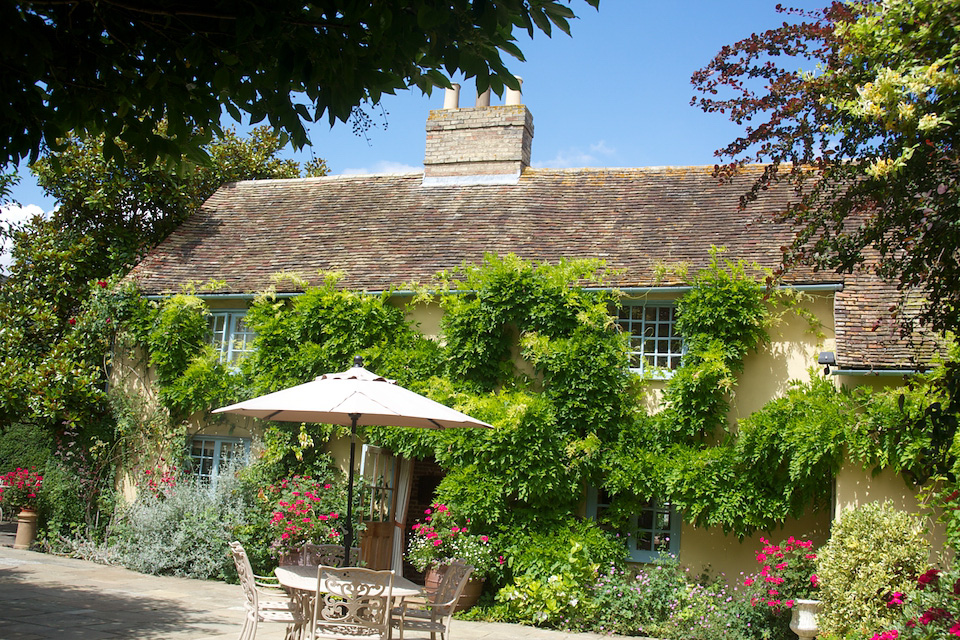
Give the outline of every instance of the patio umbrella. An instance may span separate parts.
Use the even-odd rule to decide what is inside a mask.
[[[460,427],[490,427],[492,426],[400,386],[396,383],[363,368],[362,358],[357,356],[351,369],[344,372],[321,375],[313,381],[215,410],[214,413],[230,413],[277,421],[308,422],[344,425],[350,425],[351,431],[347,505],[347,529],[344,541],[345,565],[348,561],[349,550],[353,544],[352,504],[357,426],[389,426],[440,429]]]

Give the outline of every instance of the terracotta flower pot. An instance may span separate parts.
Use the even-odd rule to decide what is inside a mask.
[[[477,603],[482,593],[483,587],[485,583],[485,578],[481,578],[477,579],[471,578],[463,590],[454,611],[462,611],[470,608]],[[443,573],[446,569],[446,565],[434,565],[429,568],[425,576],[425,590],[429,593],[435,592],[439,586]]]
[[[14,549],[29,549],[36,540],[37,530],[38,513],[35,509],[27,508],[23,508],[18,515],[18,525],[15,540]]]

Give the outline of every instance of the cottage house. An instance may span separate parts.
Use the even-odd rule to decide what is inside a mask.
[[[243,321],[246,306],[255,293],[271,286],[271,275],[284,270],[316,283],[320,270],[342,270],[344,287],[378,293],[406,283],[427,281],[435,272],[481,261],[485,253],[514,254],[533,262],[598,257],[618,272],[611,284],[627,295],[618,320],[624,331],[658,340],[636,340],[631,362],[639,370],[652,364],[669,371],[683,356],[683,338],[674,331],[674,301],[689,288],[688,283],[657,278],[657,265],[686,263],[692,272],[707,265],[711,246],[726,247],[728,256],[776,269],[792,232],[763,215],[783,206],[789,193],[770,190],[742,211],[738,199],[753,179],[751,172],[722,185],[708,167],[655,167],[624,169],[537,169],[530,167],[534,118],[517,93],[508,94],[506,105],[460,108],[455,94],[448,94],[444,108],[429,112],[423,172],[397,175],[368,175],[240,182],[223,186],[191,217],[158,246],[131,272],[146,296],[159,297],[178,292],[185,282],[220,281],[218,290],[203,295],[213,313],[213,338],[226,360],[237,358],[250,348],[253,337]],[[783,285],[807,292],[807,308],[823,324],[823,338],[812,335],[798,317],[775,328],[771,342],[747,359],[729,419],[736,421],[785,391],[788,380],[809,378],[812,367],[843,385],[898,384],[930,358],[884,327],[895,289],[868,274],[844,275],[799,269],[789,273]],[[650,504],[650,512],[637,516],[649,537],[668,536],[670,548],[688,565],[736,572],[750,567],[758,543],[691,526],[665,505]],[[834,479],[834,509],[809,514],[789,527],[824,540],[836,510],[869,499],[892,497],[905,507],[913,506],[912,493],[900,479],[884,474],[874,478],[851,464]],[[248,448],[256,424],[205,426],[198,421],[189,449],[203,473],[213,472],[218,462]],[[414,502],[435,486],[437,469],[414,465]],[[439,310],[419,307],[408,310],[427,335],[439,331]],[[584,513],[590,515],[603,507],[603,496],[585,490]],[[287,280],[275,285],[279,296],[297,296],[298,286]],[[634,560],[649,559],[652,549],[631,548]],[[335,454],[343,459],[342,443],[331,443]]]

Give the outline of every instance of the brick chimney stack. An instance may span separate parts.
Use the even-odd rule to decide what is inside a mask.
[[[522,103],[520,91],[507,90],[505,106],[489,106],[489,95],[479,97],[475,108],[459,108],[459,86],[455,85],[446,94],[443,109],[430,111],[426,126],[427,133],[423,184],[427,186],[457,184],[516,184],[524,168],[529,167],[533,135],[533,117]]]

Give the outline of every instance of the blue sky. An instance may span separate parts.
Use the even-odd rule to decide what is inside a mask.
[[[523,100],[533,114],[535,131],[531,163],[537,167],[625,167],[715,164],[714,151],[732,139],[740,130],[719,114],[706,114],[689,104],[693,93],[689,80],[692,72],[708,63],[724,44],[730,44],[754,32],[779,25],[786,17],[776,12],[776,0],[736,0],[728,3],[715,0],[601,0],[599,12],[577,0],[571,5],[581,16],[572,26],[572,38],[557,32],[551,39],[538,32],[531,42],[525,33],[519,35],[519,44],[528,60],[507,65],[524,79]],[[427,98],[415,90],[384,98],[385,119],[375,120],[387,126],[370,130],[369,140],[354,135],[349,125],[318,123],[311,127],[312,148],[287,155],[304,161],[314,154],[325,159],[333,173],[414,171],[422,169],[427,111],[443,107],[442,90]],[[45,196],[25,169],[12,196],[23,205],[36,205],[48,212],[56,203]],[[475,103],[475,88],[463,83],[460,105],[467,108]],[[804,8],[817,8],[826,3],[798,0],[787,4]],[[503,103],[494,96],[491,104]]]

